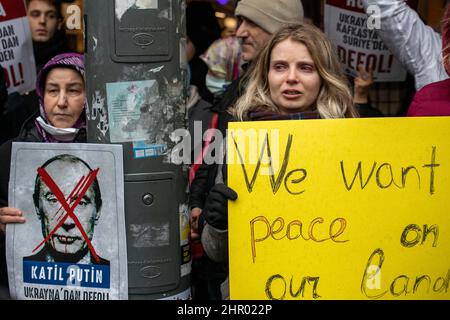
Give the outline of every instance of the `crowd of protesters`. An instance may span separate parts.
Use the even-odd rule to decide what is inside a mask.
[[[210,3],[190,1],[186,9],[187,48],[186,52],[189,65],[187,112],[190,131],[195,121],[201,121],[203,133],[209,128],[217,129],[224,135],[230,121],[246,121],[328,119],[389,116],[380,111],[368,93],[374,82],[372,69],[359,66],[357,76],[352,79],[345,75],[333,45],[308,12],[301,0],[239,0],[235,10],[238,25],[234,35],[221,38],[221,28]],[[8,223],[24,223],[25,219],[19,209],[8,206],[9,165],[12,141],[65,143],[86,142],[86,96],[84,62],[82,54],[70,52],[64,32],[60,0],[28,0],[27,13],[31,31],[38,78],[35,90],[24,94],[7,94],[3,69],[0,67],[0,155],[2,164],[0,174],[0,298],[9,298],[5,256],[5,230]],[[380,11],[378,35],[414,81],[416,93],[412,102],[408,101],[407,116],[449,116],[450,112],[450,10],[447,3],[440,34],[428,26],[404,0],[362,0],[364,9],[377,4]],[[191,232],[190,237],[193,261],[192,268],[192,293],[195,300],[216,300],[228,298],[228,202],[236,200],[239,195],[227,185],[226,165],[202,164],[191,166],[189,198]],[[192,154],[192,159],[201,158],[210,138],[200,146],[201,154]]]

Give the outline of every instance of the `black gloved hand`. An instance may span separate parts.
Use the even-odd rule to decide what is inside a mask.
[[[206,200],[205,205],[203,209],[203,213],[208,224],[215,228],[223,230],[227,229],[228,225],[228,200],[237,200],[237,193],[233,190],[224,184],[220,183],[215,185],[211,190]]]

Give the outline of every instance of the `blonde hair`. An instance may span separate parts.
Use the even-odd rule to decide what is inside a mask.
[[[256,109],[260,110],[264,109],[275,112],[279,112],[279,108],[274,103],[271,98],[268,80],[268,75],[270,66],[271,54],[275,46],[288,39],[304,44],[307,48],[313,60],[317,70],[322,80],[322,85],[318,96],[315,103],[312,108],[317,110],[321,118],[333,118],[358,117],[358,114],[354,108],[352,96],[347,79],[343,73],[337,56],[325,34],[318,28],[308,23],[300,23],[302,24],[287,25],[274,34],[271,39],[254,62],[244,81],[247,84],[245,93],[240,97],[234,106],[230,109],[230,113],[238,119],[242,121],[248,120],[248,113]]]

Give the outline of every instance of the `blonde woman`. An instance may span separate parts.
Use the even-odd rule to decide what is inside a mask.
[[[301,119],[305,116],[319,118],[334,118],[357,117],[357,113],[353,107],[352,95],[345,76],[341,70],[341,66],[331,44],[324,33],[316,27],[310,24],[299,24],[285,27],[275,34],[261,53],[248,76],[248,83],[246,92],[231,110],[231,112],[237,120],[256,120],[265,119],[271,114],[271,119]],[[261,118],[261,113],[267,114]]]
[[[341,70],[340,64],[330,42],[322,31],[310,24],[296,24],[283,27],[272,36],[255,61],[246,77],[246,90],[234,106],[231,106],[226,114],[221,114],[218,127],[224,132],[228,121],[245,121],[280,120],[321,118],[326,119],[358,117],[358,115],[353,106],[352,95],[346,79]],[[202,229],[201,240],[206,253],[210,259],[222,265],[226,269],[228,256],[227,245],[228,212],[227,207],[228,200],[237,200],[237,194],[226,185],[226,166],[212,165],[203,165],[194,181],[195,188],[191,187],[191,196],[205,199],[202,214],[206,223],[199,221],[199,230]],[[227,293],[222,291],[222,297],[226,297]]]

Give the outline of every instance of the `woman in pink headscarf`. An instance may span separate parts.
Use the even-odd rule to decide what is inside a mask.
[[[0,271],[0,299],[8,299],[9,295],[5,256],[4,235],[7,223],[24,223],[25,221],[20,210],[8,206],[8,186],[10,171],[11,147],[13,141],[24,142],[44,142],[53,143],[66,142],[82,143],[86,142],[86,101],[84,57],[76,53],[64,53],[56,56],[49,61],[39,73],[36,83],[36,91],[39,98],[40,111],[24,123],[19,136],[13,140],[8,141],[0,146]]]

